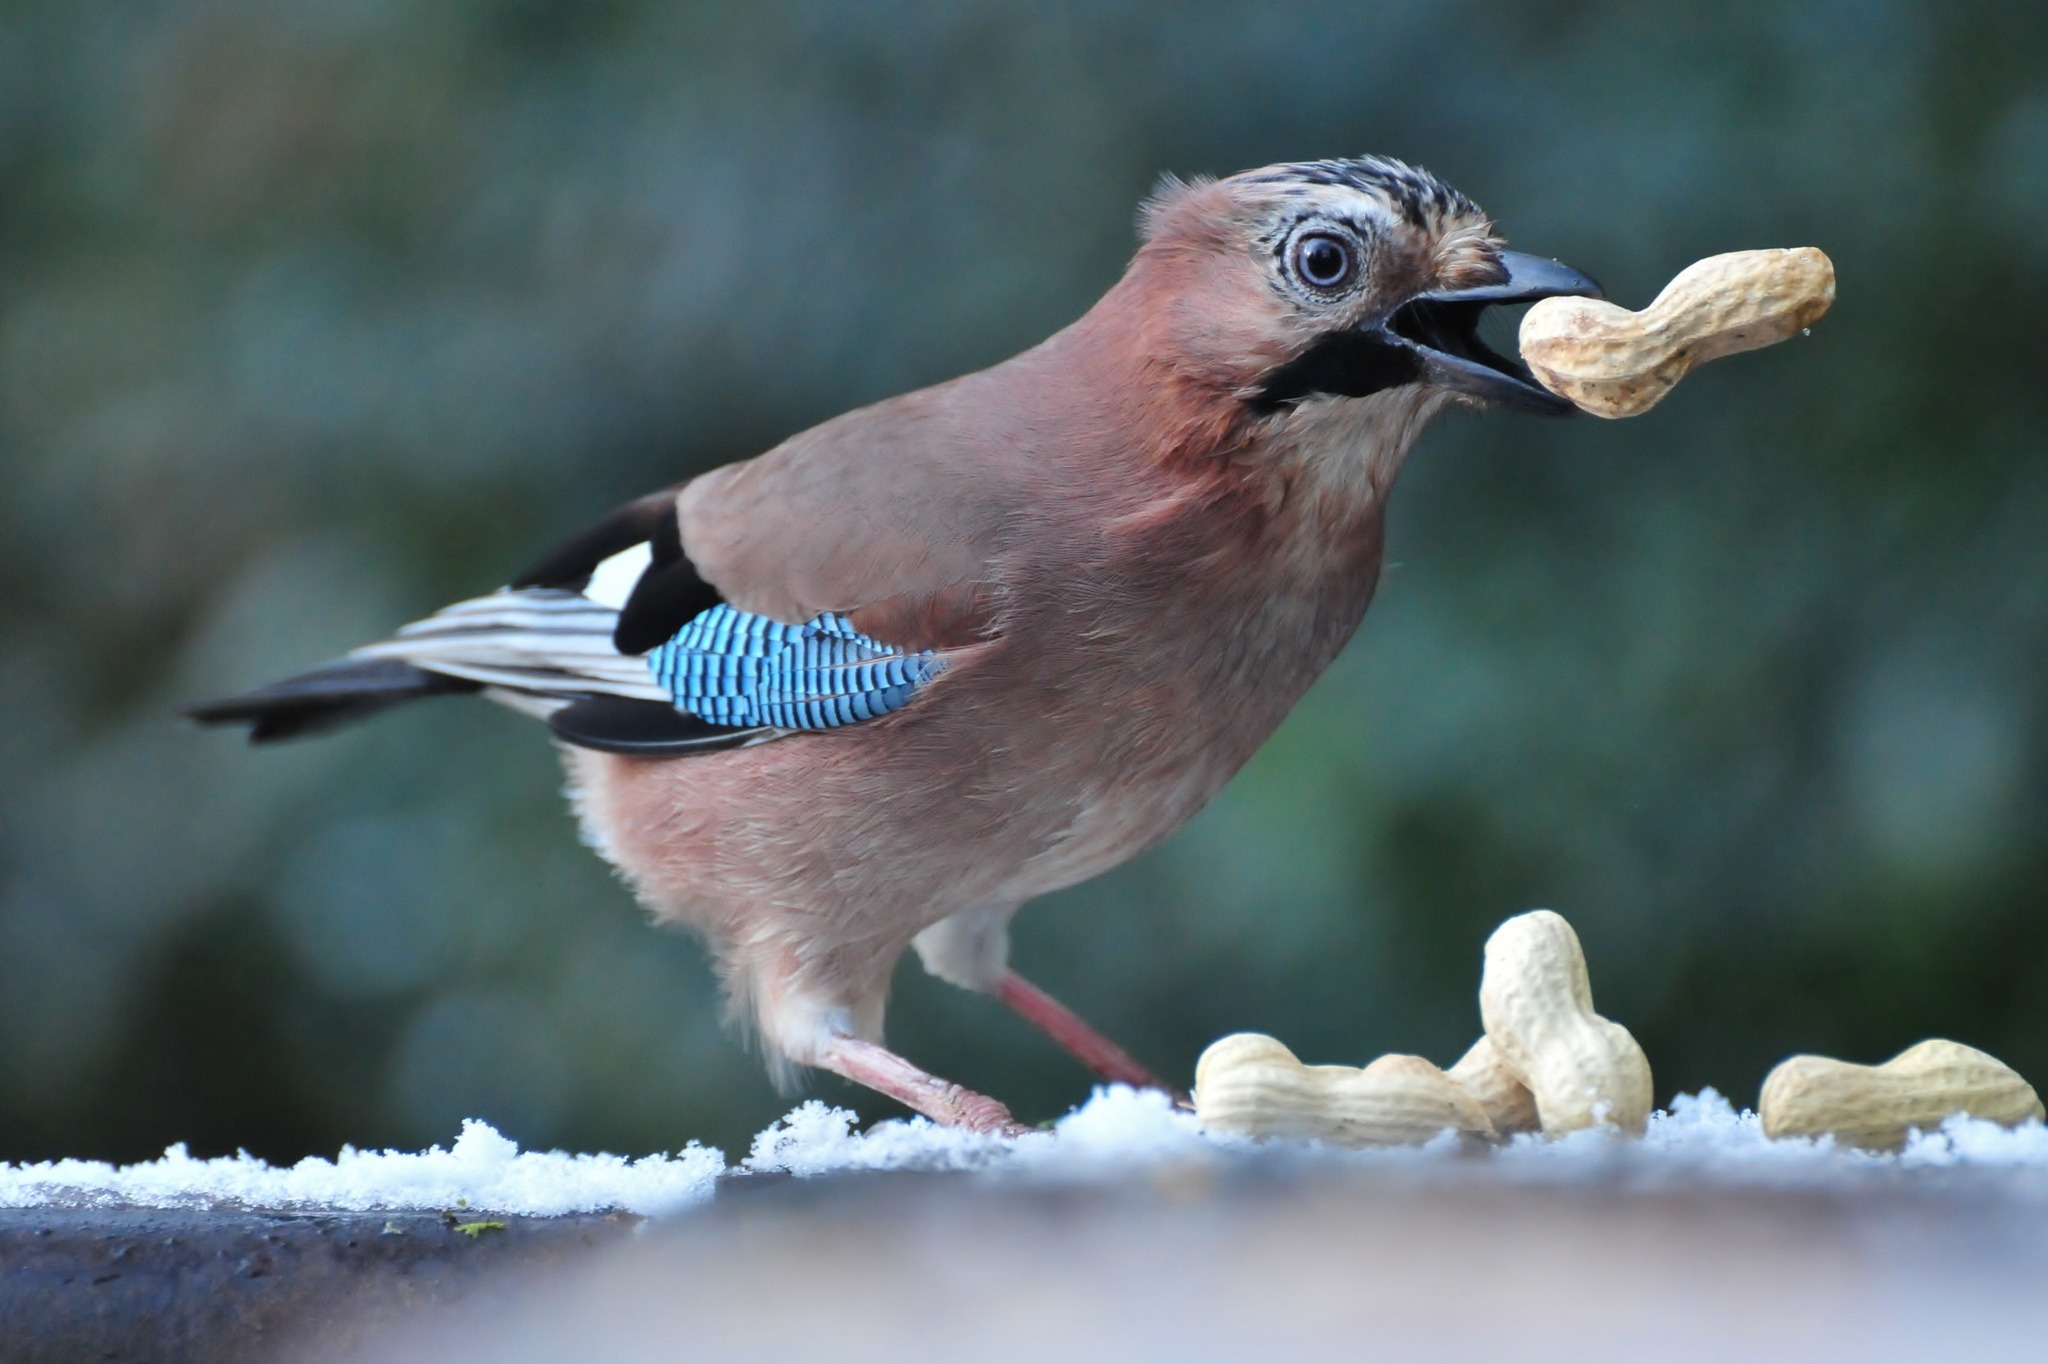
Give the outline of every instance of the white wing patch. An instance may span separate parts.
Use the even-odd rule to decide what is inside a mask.
[[[616,612],[622,611],[633,589],[652,562],[652,546],[643,541],[602,560],[593,572],[582,594],[588,600]]]

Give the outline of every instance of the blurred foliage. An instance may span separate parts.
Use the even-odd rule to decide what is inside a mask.
[[[1929,1033],[1977,1043],[2048,1081],[2048,549],[2048,349],[2048,33],[2035,4],[961,3],[671,5],[635,0],[226,0],[110,6],[19,0],[0,8],[0,1116],[0,1157],[146,1157],[172,1140],[287,1159],[355,1144],[444,1142],[473,1114],[528,1142],[646,1152],[699,1137],[733,1146],[783,1109],[752,1057],[717,1028],[713,987],[692,943],[652,930],[573,834],[548,746],[529,721],[479,704],[434,703],[325,741],[258,752],[178,724],[173,706],[310,665],[507,573],[617,500],[760,449],[835,412],[1005,357],[1078,315],[1122,268],[1134,206],[1157,177],[1378,149],[1429,164],[1492,209],[1518,245],[1573,261],[1637,304],[1697,255],[1814,242],[1838,261],[1842,301],[1809,342],[1707,370],[1646,419],[1614,424],[1453,415],[1427,437],[1395,500],[1382,596],[1356,644],[1218,804],[1156,854],[1021,917],[1019,965],[1173,1075],[1224,1030],[1269,1029],[1319,1061],[1414,1049],[1448,1062],[1475,1036],[1478,948],[1499,918],[1540,903],[1580,927],[1603,1008],[1638,1031],[1666,1094],[1710,1083],[1747,1102],[1767,1065],[1794,1049],[1875,1059]],[[1085,1093],[1084,1075],[997,1009],[904,968],[890,1035],[910,1056],[1044,1118]]]

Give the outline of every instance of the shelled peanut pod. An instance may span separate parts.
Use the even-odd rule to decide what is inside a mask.
[[[1605,1123],[1633,1136],[1643,1133],[1652,1104],[1652,1075],[1644,1052],[1625,1028],[1595,1013],[1583,950],[1569,924],[1553,911],[1535,910],[1506,920],[1486,942],[1480,1000],[1484,1030],[1505,1069],[1531,1092],[1543,1132],[1553,1136]]]
[[[1204,1129],[1250,1137],[1318,1140],[1350,1147],[1409,1145],[1427,1142],[1447,1130],[1491,1140],[1494,1130],[1479,1103],[1440,1069],[1419,1056],[1385,1055],[1363,1068],[1304,1064],[1285,1046],[1269,1036],[1245,1033],[1228,1036],[1209,1046],[1197,1064],[1193,1100],[1198,1121]]]
[[[2042,1102],[2028,1082],[1994,1056],[1959,1043],[1931,1038],[1878,1065],[1861,1065],[1816,1055],[1796,1055],[1777,1065],[1766,1078],[1759,1098],[1759,1116],[1767,1137],[1833,1137],[1841,1144],[1867,1150],[1895,1150],[1903,1146],[1911,1130],[1933,1131],[1950,1114],[1961,1113],[2007,1126],[2045,1117]]]
[[[1572,297],[1546,298],[1532,306],[1520,324],[1520,354],[1540,383],[1588,413],[1613,419],[1649,411],[1696,364],[1789,339],[1819,319],[1835,300],[1835,274],[1830,258],[1814,247],[1735,252],[1702,259],[1676,276],[1647,308],[1635,313],[1603,300]]]

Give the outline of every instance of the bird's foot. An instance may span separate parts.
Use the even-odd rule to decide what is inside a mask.
[[[1181,1107],[1190,1107],[1187,1097],[1152,1073],[1121,1047],[1107,1038],[1053,997],[1013,971],[1006,972],[995,993],[1003,1003],[1108,1082],[1164,1091]]]
[[[815,1064],[899,1102],[939,1124],[977,1132],[1011,1136],[1022,1135],[1032,1130],[1015,1121],[1005,1104],[929,1073],[880,1045],[844,1035],[827,1038],[817,1053]]]

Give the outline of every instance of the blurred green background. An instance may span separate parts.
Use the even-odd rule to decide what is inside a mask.
[[[1810,341],[1706,370],[1647,418],[1617,424],[1454,413],[1427,435],[1393,502],[1389,572],[1360,638],[1263,753],[1194,826],[1126,870],[1028,909],[1017,927],[1018,964],[1172,1076],[1225,1030],[1270,1030],[1316,1061],[1416,1050],[1447,1064],[1475,1035],[1479,946],[1499,918],[1547,904],[1580,928],[1601,1005],[1646,1043],[1662,1097],[1709,1083],[1748,1103],[1766,1067],[1794,1049],[1874,1060],[1929,1033],[1980,1044],[2048,1082],[2048,348],[2048,29],[2037,4],[921,3],[678,5],[622,0],[244,0],[111,6],[16,0],[0,12],[0,1158],[149,1156],[171,1141],[286,1160],[354,1144],[446,1142],[474,1114],[525,1143],[646,1152],[700,1138],[735,1148],[788,1106],[716,1022],[713,986],[692,942],[652,930],[573,832],[548,743],[531,721],[476,703],[433,702],[328,740],[257,752],[177,721],[174,706],[308,666],[507,575],[618,500],[762,448],[840,410],[999,360],[1071,320],[1117,277],[1154,178],[1375,150],[1423,162],[1487,205],[1517,245],[1588,268],[1632,306],[1701,254],[1812,242],[1838,262],[1841,300]],[[890,1038],[913,1058],[1044,1119],[1084,1096],[1086,1076],[999,1010],[903,969]]]

